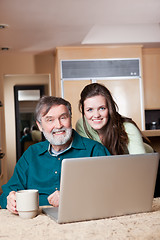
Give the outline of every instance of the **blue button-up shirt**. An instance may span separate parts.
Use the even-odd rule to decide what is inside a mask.
[[[101,156],[110,155],[109,151],[101,144],[93,140],[82,137],[75,131],[73,129],[73,141],[71,147],[61,153],[57,155],[53,154],[49,151],[50,147],[50,143],[47,141],[41,142],[30,146],[24,153],[17,163],[15,167],[13,175],[6,185],[2,186],[3,193],[0,197],[0,205],[2,208],[6,208],[7,202],[6,198],[11,191],[16,191],[24,189],[39,189],[39,205],[49,205],[47,198],[51,194],[55,191],[60,189],[61,164],[63,159],[70,158]]]

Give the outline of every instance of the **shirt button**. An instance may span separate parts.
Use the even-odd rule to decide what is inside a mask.
[[[59,160],[60,160],[59,156],[58,159]]]
[[[55,171],[55,174],[57,174],[57,171]]]
[[[58,190],[57,186],[55,189],[56,190]]]

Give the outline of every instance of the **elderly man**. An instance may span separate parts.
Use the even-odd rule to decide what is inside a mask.
[[[61,173],[61,162],[66,158],[77,157],[86,157],[110,155],[107,149],[98,142],[80,136],[76,131],[72,129],[71,118],[71,106],[69,102],[63,99],[50,96],[44,96],[39,101],[36,107],[35,114],[36,122],[40,130],[44,134],[46,141],[35,144],[29,147],[24,153],[16,165],[13,175],[6,185],[2,186],[3,193],[0,197],[0,204],[2,208],[6,208],[13,213],[17,214],[16,205],[16,199],[15,195],[16,191],[23,189],[39,189],[39,205],[48,205],[59,206],[60,177]]]

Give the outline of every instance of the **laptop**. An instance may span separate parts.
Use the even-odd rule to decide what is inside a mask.
[[[118,216],[137,213],[147,212],[151,210],[156,180],[159,158],[159,153],[146,153],[148,154],[124,155],[105,156],[64,159],[62,162],[61,181],[60,192],[60,200],[58,208],[50,207],[43,208],[43,212],[55,220],[59,223],[66,223],[98,219]]]

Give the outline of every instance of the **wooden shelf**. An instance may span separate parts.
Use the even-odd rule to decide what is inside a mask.
[[[160,136],[160,129],[156,129],[158,130],[148,130],[142,131],[145,136],[149,137],[153,137]]]

